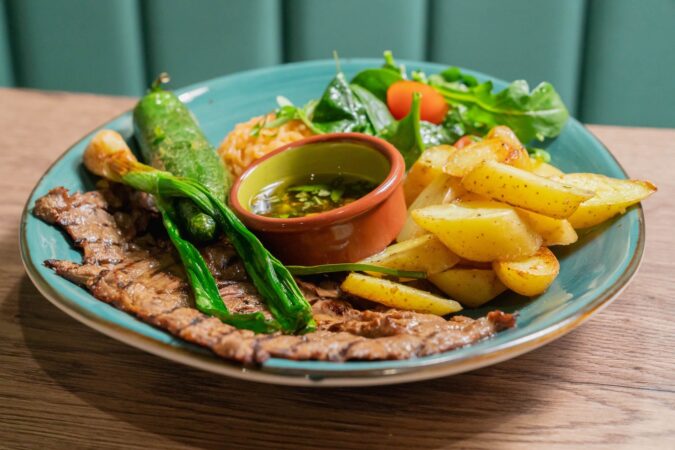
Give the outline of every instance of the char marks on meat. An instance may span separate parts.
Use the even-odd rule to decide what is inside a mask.
[[[339,291],[335,283],[327,281],[317,284],[299,281],[299,285],[310,302],[318,325],[316,332],[298,336],[281,334],[257,335],[247,330],[240,330],[199,312],[194,306],[191,293],[176,255],[166,239],[149,233],[151,211],[146,198],[134,198],[130,191],[108,190],[69,194],[65,188],[56,188],[36,202],[34,214],[43,220],[61,227],[83,251],[82,264],[60,260],[49,260],[44,263],[65,278],[86,288],[97,298],[183,339],[209,348],[220,357],[248,364],[262,362],[271,357],[305,360],[327,360],[332,361],[405,359],[443,352],[474,343],[515,325],[515,316],[496,310],[479,319],[456,316],[448,320],[437,316],[398,310],[363,310],[355,308]],[[225,241],[202,248],[202,253],[217,281],[223,299],[231,311],[244,313],[258,311],[270,315],[253,285],[247,281],[245,272],[236,253]]]

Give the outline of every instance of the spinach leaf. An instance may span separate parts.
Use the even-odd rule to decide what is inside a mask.
[[[404,65],[397,65],[392,55],[391,51],[385,51],[384,56],[385,62],[383,66],[379,68],[364,69],[355,75],[350,82],[351,85],[358,85],[368,90],[380,100],[386,103],[386,96],[389,86],[394,83],[401,80],[406,79],[406,71]]]
[[[368,90],[380,100],[386,103],[386,96],[389,86],[394,83],[403,79],[399,73],[390,69],[378,68],[372,69],[365,69],[355,75],[350,82],[352,86],[357,85],[362,87]]]
[[[429,76],[429,83],[439,91],[452,106],[464,105],[467,109],[461,114],[454,117],[473,132],[479,131],[483,133],[497,125],[505,125],[510,127],[522,142],[527,143],[536,138],[541,141],[548,137],[555,137],[560,133],[569,115],[559,95],[549,83],[542,83],[530,92],[528,84],[523,80],[515,81],[505,89],[497,93],[492,92],[493,84],[488,82],[469,87],[463,82],[448,82],[441,75]]]
[[[385,103],[384,103],[369,90],[360,86],[361,85],[350,85],[353,92],[363,105],[371,125],[376,133],[380,133],[394,122],[394,119]]]
[[[409,170],[424,150],[425,146],[422,137],[420,126],[420,117],[421,95],[418,93],[414,93],[410,113],[399,122],[395,122],[388,128],[379,135],[388,141],[397,148],[404,158],[406,165]]]
[[[342,72],[338,72],[336,76],[329,84],[313,110],[311,117],[314,126],[324,133],[335,132],[368,132],[371,128],[364,105],[356,97],[347,82]]]

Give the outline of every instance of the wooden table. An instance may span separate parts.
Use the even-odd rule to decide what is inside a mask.
[[[413,384],[372,388],[322,390],[261,385],[209,374],[152,356],[101,335],[61,313],[38,293],[24,273],[18,253],[18,219],[30,191],[46,168],[73,142],[99,124],[134,105],[134,99],[0,89],[0,224],[0,448],[16,449],[97,448],[141,449],[196,448],[376,448],[399,449],[434,448],[661,448],[675,448],[675,238],[675,130],[642,129],[596,126],[590,128],[609,147],[633,176],[653,180],[661,190],[645,204],[647,223],[647,244],[645,260],[635,280],[612,305],[576,331],[540,349],[501,364],[462,375]]]

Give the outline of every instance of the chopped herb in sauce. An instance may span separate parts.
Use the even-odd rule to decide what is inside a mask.
[[[366,195],[376,187],[378,184],[359,176],[347,175],[314,174],[304,179],[290,180],[274,184],[264,189],[251,200],[251,211],[259,215],[277,218],[297,218],[317,214],[344,206]]]

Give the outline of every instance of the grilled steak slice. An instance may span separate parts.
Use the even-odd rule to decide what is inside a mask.
[[[479,320],[455,315],[450,321],[437,316],[400,310],[358,309],[339,290],[335,282],[312,283],[299,281],[299,285],[312,305],[319,330],[301,336],[281,335],[258,335],[246,330],[240,330],[195,310],[191,293],[178,258],[164,236],[143,234],[152,227],[147,219],[148,213],[138,214],[139,204],[119,200],[120,193],[107,190],[70,195],[64,188],[56,188],[37,201],[34,210],[35,216],[64,229],[84,254],[82,265],[69,261],[51,260],[44,262],[60,275],[86,288],[97,298],[183,339],[209,348],[220,357],[248,364],[262,362],[271,357],[336,361],[363,360],[403,359],[443,352],[474,343],[515,325],[515,316],[495,310]],[[225,241],[202,248],[202,253],[217,280],[222,298],[232,312],[269,312],[251,283],[247,281],[241,262],[232,248]]]

